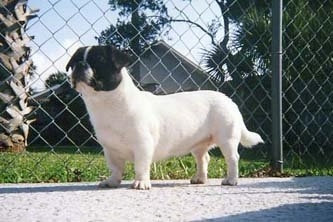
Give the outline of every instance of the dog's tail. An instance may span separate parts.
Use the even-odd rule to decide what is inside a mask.
[[[244,123],[243,124],[241,135],[241,139],[240,142],[244,147],[251,148],[251,147],[260,143],[264,143],[264,142],[260,135],[254,132],[249,131],[246,127]]]

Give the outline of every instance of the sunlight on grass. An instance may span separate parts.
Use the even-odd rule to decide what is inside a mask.
[[[103,156],[100,150],[84,149],[78,153],[73,149],[65,149],[61,152],[60,149],[55,152],[36,149],[31,152],[25,152],[20,154],[6,153],[0,153],[0,183],[18,183],[27,182],[31,183],[50,182],[69,182],[92,181],[99,181],[108,177],[109,173]],[[196,166],[193,156],[185,156],[180,158],[173,158],[152,164],[151,171],[151,179],[189,179],[195,174]],[[259,172],[269,166],[268,162],[264,160],[252,160],[252,158],[241,158],[239,168],[240,176],[243,177],[257,175],[253,172]],[[333,175],[333,169],[328,167],[315,167],[306,169],[292,168],[289,167],[284,170],[289,175],[299,176],[310,175]],[[212,155],[209,167],[208,178],[223,178],[226,174],[226,164],[223,157]],[[124,175],[124,179],[129,180],[134,178],[134,165],[128,162]]]

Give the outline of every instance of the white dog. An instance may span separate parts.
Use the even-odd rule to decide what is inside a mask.
[[[136,189],[150,189],[150,167],[152,162],[175,156],[184,155],[190,153],[194,154],[197,164],[197,174],[191,179],[191,183],[205,183],[207,179],[207,170],[209,159],[208,151],[215,145],[219,146],[226,160],[228,168],[226,179],[222,180],[222,185],[236,185],[238,177],[238,163],[239,159],[238,148],[239,143],[246,147],[250,147],[263,142],[262,138],[258,134],[248,131],[237,106],[231,99],[221,93],[213,91],[207,91],[185,92],[162,96],[157,96],[148,92],[140,91],[133,83],[126,68],[130,60],[126,54],[110,46],[94,46],[92,47],[83,47],[77,50],[68,63],[66,69],[72,68],[72,82],[76,90],[81,93],[87,109],[98,140],[103,147],[106,160],[112,174],[110,178],[100,183],[100,187],[118,187],[121,182],[126,161],[133,161],[135,165],[135,180],[132,187]]]

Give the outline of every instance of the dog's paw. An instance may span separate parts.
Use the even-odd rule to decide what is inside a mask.
[[[99,183],[98,187],[101,188],[115,188],[119,187],[119,186],[121,182],[120,180],[114,180],[110,178],[110,179],[105,180]]]
[[[133,184],[132,183],[132,188],[135,189],[143,190],[147,190],[151,189],[151,185],[150,180],[135,180]]]
[[[222,185],[236,186],[238,183],[238,179],[236,178],[227,178],[222,181]]]
[[[191,184],[205,184],[207,181],[207,177],[204,177],[194,176],[190,181]]]

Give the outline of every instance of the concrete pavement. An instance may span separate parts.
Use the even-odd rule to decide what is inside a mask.
[[[65,221],[81,222],[88,221],[94,222],[105,221],[303,221],[333,221],[333,177],[305,177],[303,178],[241,178],[237,187],[220,186],[221,179],[210,179],[207,185],[190,185],[188,180],[152,181],[153,189],[148,191],[130,190],[131,181],[126,181],[117,189],[97,189],[97,183],[34,184],[0,184],[0,221],[2,222]]]

